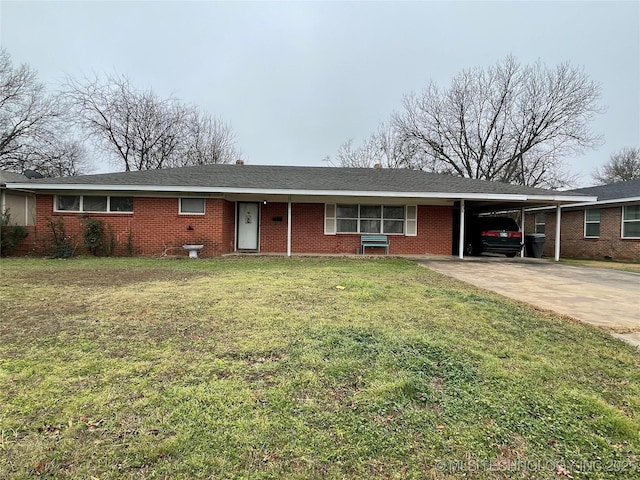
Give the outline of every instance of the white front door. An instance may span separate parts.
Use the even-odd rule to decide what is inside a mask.
[[[258,250],[259,203],[254,203],[238,202],[237,233],[237,250]]]

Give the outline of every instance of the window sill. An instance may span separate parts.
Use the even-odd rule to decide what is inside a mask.
[[[54,210],[53,214],[72,215],[76,216],[81,215],[93,215],[91,216],[100,215],[133,215],[134,212],[101,212],[79,211],[66,211]]]

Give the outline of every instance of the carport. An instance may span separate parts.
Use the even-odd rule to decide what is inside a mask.
[[[561,218],[561,206],[577,202],[574,194],[558,192],[553,195],[510,195],[506,196],[501,195],[489,196],[485,199],[469,198],[461,198],[454,203],[454,217],[457,221],[454,227],[454,238],[457,238],[457,250],[459,259],[464,259],[465,228],[467,216],[472,213],[483,214],[514,212],[519,212],[521,217],[520,227],[524,240],[525,224],[525,210],[533,208],[548,207],[555,208],[556,216],[554,251],[554,260],[559,262],[560,256]],[[582,195],[581,201],[596,201],[598,197],[592,197],[588,200]],[[525,256],[523,248],[520,256]]]

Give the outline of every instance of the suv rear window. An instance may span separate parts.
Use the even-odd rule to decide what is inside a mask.
[[[520,230],[517,224],[512,218],[504,217],[478,217],[478,223],[481,227],[482,230],[497,230],[516,231]]]

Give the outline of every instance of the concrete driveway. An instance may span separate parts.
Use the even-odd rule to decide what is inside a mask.
[[[437,257],[419,260],[424,266],[444,274],[469,283],[536,306],[545,309],[568,315],[581,321],[606,328],[615,336],[640,348],[640,274],[607,269],[563,264],[541,259],[490,257],[469,257],[463,260],[453,257]]]

